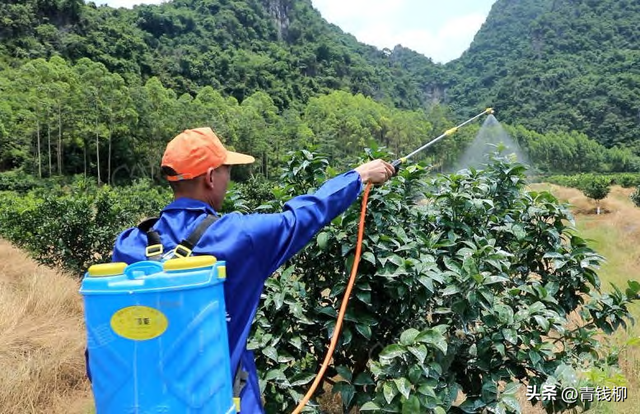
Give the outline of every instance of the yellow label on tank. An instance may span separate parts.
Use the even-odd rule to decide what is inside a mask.
[[[164,333],[168,326],[168,321],[165,315],[158,310],[150,307],[142,306],[133,306],[121,309],[114,313],[111,319],[111,327],[120,336],[128,339],[137,340],[148,340],[159,336]]]

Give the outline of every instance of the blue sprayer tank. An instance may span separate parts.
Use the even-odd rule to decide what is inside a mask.
[[[196,256],[169,260],[165,262],[143,261],[128,265],[124,263],[105,263],[91,266],[84,276],[80,291],[84,298],[87,345],[93,392],[97,414],[201,414],[236,413],[233,397],[223,286],[226,275],[225,263],[212,256]]]

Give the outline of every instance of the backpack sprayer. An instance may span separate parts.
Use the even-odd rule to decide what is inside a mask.
[[[300,413],[311,397],[322,379],[331,359],[335,349],[351,292],[354,284],[360,258],[364,229],[364,221],[366,209],[371,183],[369,182],[366,187],[364,192],[361,211],[355,257],[348,285],[345,291],[343,300],[327,354],[319,372],[312,386],[293,412],[293,414]],[[434,144],[440,140],[458,131],[458,129],[474,121],[483,115],[495,113],[492,108],[487,108],[486,110],[461,124],[448,130],[440,136],[407,155],[392,162],[396,175],[402,164],[406,163],[408,159]]]

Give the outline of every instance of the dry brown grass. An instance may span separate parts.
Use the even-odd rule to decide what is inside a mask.
[[[82,302],[78,290],[79,284],[70,278],[56,273],[49,269],[36,266],[24,253],[0,239],[0,368],[0,412],[4,414],[53,413],[84,413],[90,388],[84,378],[84,335]]]

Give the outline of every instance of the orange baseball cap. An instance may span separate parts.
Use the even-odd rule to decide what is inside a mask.
[[[178,173],[178,175],[166,177],[170,181],[175,181],[192,179],[205,173],[208,168],[216,168],[222,165],[231,165],[250,164],[254,162],[255,158],[251,156],[227,150],[210,127],[185,130],[168,143],[162,159],[162,167],[169,167]]]

